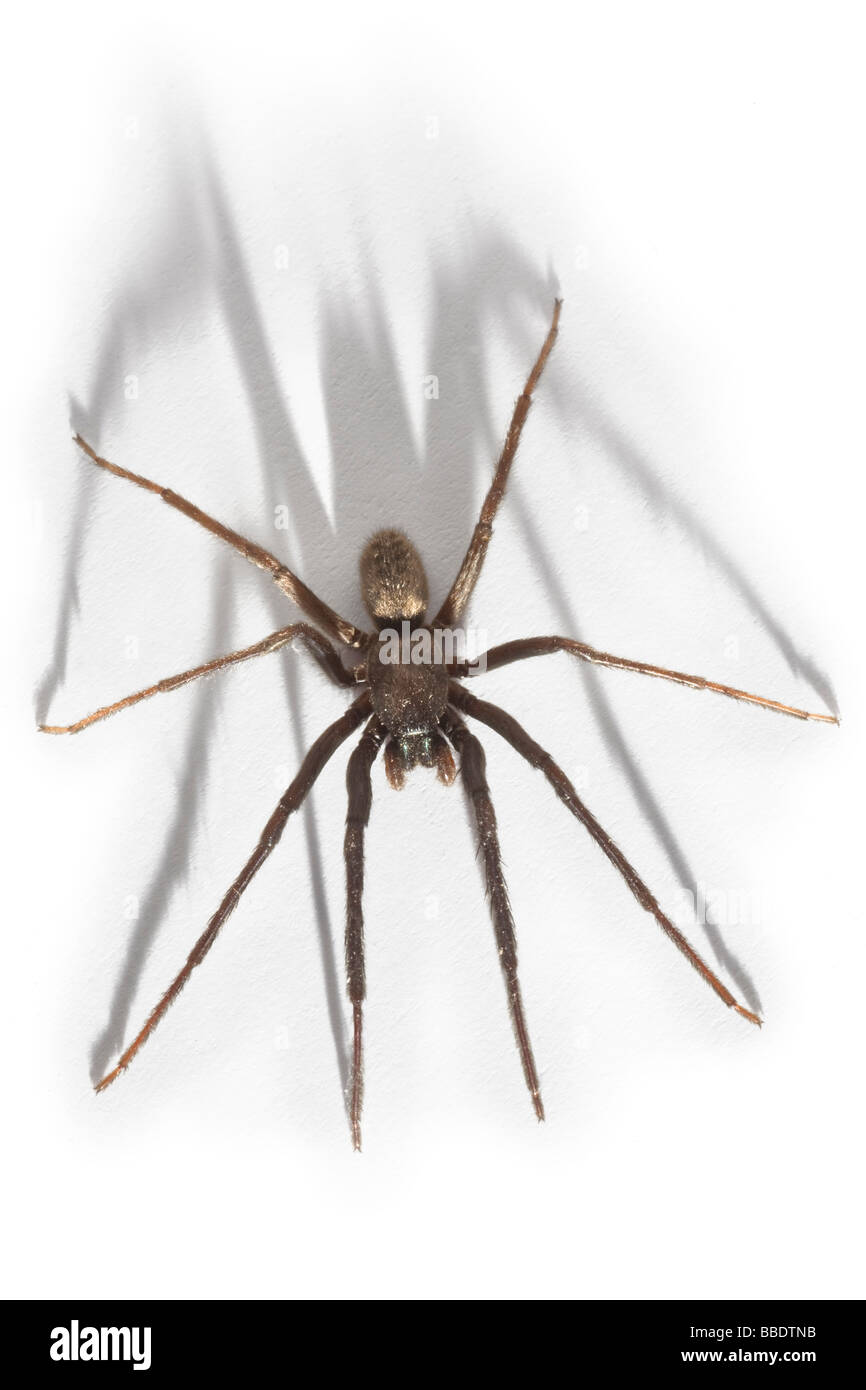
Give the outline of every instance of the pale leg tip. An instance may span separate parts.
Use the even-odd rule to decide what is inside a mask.
[[[108,1088],[117,1078],[123,1069],[121,1066],[118,1066],[94,1085],[94,1090],[96,1094],[100,1094]]]
[[[753,1013],[739,1005],[735,1003],[734,1007],[735,1011],[749,1021],[760,1028],[763,1024],[763,1020],[757,1014]]]

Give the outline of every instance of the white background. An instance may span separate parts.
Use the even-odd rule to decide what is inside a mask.
[[[3,113],[8,244],[4,251],[4,874],[4,1292],[16,1296],[414,1298],[863,1296],[862,577],[864,321],[861,43],[855,5],[248,5],[221,19],[211,6],[81,4],[18,20]],[[118,463],[156,478],[280,553],[347,618],[362,621],[355,566],[363,539],[380,525],[403,524],[418,541],[439,598],[457,567],[515,398],[545,332],[555,290],[565,297],[560,341],[538,394],[470,619],[492,641],[553,630],[820,710],[838,701],[843,727],[807,724],[625,673],[585,671],[561,656],[487,676],[483,693],[506,704],[579,781],[591,806],[701,951],[767,1018],[761,1033],[725,1010],[662,935],[541,779],[489,733],[485,740],[521,948],[522,979],[549,1121],[536,1125],[519,1071],[463,797],[419,771],[398,797],[376,767],[366,898],[369,994],[364,1154],[352,1153],[341,1091],[344,756],[338,756],[181,998],[123,1080],[98,1099],[91,1090],[184,960],[312,739],[346,700],[290,651],[153,701],[66,741],[34,732],[271,631],[295,614],[261,574],[153,498],[90,467],[70,441],[72,423]]]

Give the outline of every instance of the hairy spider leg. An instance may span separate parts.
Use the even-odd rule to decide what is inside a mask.
[[[295,778],[281,798],[263,831],[253,853],[222,899],[221,903],[193,948],[184,966],[148,1017],[144,1025],[117,1064],[95,1087],[98,1092],[103,1091],[127,1068],[183,988],[193,971],[205,958],[224,923],[233,911],[255,874],[268,857],[278,842],[290,815],[300,807],[327,762],[340,746],[371,712],[369,694],[365,692],[346,711],[317,738],[308,751]]]
[[[433,627],[452,627],[462,615],[478,580],[492,535],[493,521],[504,494],[510,469],[518,447],[523,427],[532,402],[532,396],[556,340],[562,300],[557,298],[554,303],[552,322],[543,346],[526,382],[523,392],[517,400],[501,454],[489,489],[481,509],[480,516],[458,574],[446,599],[433,622]]]
[[[361,1114],[363,1098],[363,1003],[366,993],[363,908],[362,902],[364,875],[364,840],[372,805],[371,769],[388,731],[375,715],[368,723],[359,743],[349,758],[346,777],[348,800],[344,845],[346,876],[346,915],[345,948],[347,990],[353,1013],[353,1060],[351,1082],[350,1114],[353,1148],[361,1149]]]
[[[739,701],[751,703],[798,719],[839,724],[839,718],[832,714],[811,712],[694,675],[690,675],[651,664],[604,653],[584,643],[560,636],[541,636],[513,640],[492,648],[480,655],[472,662],[462,662],[450,668],[452,674],[460,678],[471,677],[521,660],[563,651],[587,662],[607,667],[632,671],[668,680],[698,690],[710,690]]]
[[[355,684],[353,675],[344,668],[339,653],[312,627],[301,622],[278,630],[252,646],[233,652],[171,677],[165,678],[148,687],[101,708],[73,723],[65,726],[39,725],[40,731],[52,734],[73,734],[157,694],[172,691],[199,678],[260,655],[276,652],[297,638],[334,682],[341,686],[351,686]]]
[[[123,478],[160,497],[165,503],[186,515],[225,542],[256,566],[268,572],[281,590],[314,622],[324,629],[331,637],[352,648],[360,647],[368,637],[364,632],[342,618],[273,555],[262,547],[235,532],[204,512],[194,504],[170,489],[116,465],[98,455],[80,435],[75,435],[75,442],[96,465],[117,477]]]
[[[653,916],[668,936],[725,1004],[752,1023],[762,1025],[759,1016],[742,1007],[694,949],[680,930],[671,922],[639,875],[581,800],[571,782],[549,754],[537,744],[513,717],[498,706],[478,699],[452,682],[449,699],[465,713],[485,724],[499,734],[524,758],[534,767],[542,771],[564,804],[583,825],[621,874],[640,905]]]
[[[496,818],[486,774],[486,760],[482,744],[469,730],[455,710],[448,708],[441,724],[460,754],[460,770],[467,796],[471,804],[477,827],[479,846],[484,862],[486,887],[499,957],[505,981],[510,1014],[526,1082],[538,1121],[544,1120],[543,1103],[519,986],[516,932],[502,866]]]

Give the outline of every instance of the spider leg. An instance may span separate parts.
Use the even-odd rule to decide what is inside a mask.
[[[148,1017],[144,1025],[117,1064],[96,1086],[98,1093],[110,1085],[129,1065],[187,982],[194,968],[201,963],[213,944],[223,924],[232,912],[254,876],[279,841],[289,816],[299,808],[327,762],[337,749],[368,715],[370,707],[369,697],[366,691],[349,709],[317,738],[308,751],[297,775],[280,800],[264,829],[253,853],[226,893],[203,933],[193,948],[184,966]]]
[[[363,1095],[363,1002],[366,992],[362,899],[364,875],[364,838],[372,803],[371,769],[387,732],[375,715],[369,722],[347,765],[348,804],[344,845],[347,901],[345,943],[347,990],[353,1013],[353,1058],[350,1112],[353,1148],[361,1149],[361,1131],[360,1124]]]
[[[486,762],[483,747],[454,710],[448,708],[440,724],[460,754],[460,770],[466,792],[471,802],[477,826],[480,849],[484,859],[486,886],[499,956],[505,980],[510,1013],[527,1085],[538,1121],[544,1120],[543,1103],[519,986],[516,932],[502,867],[496,818],[485,771]]]
[[[52,734],[74,734],[112,715],[156,694],[172,691],[198,678],[260,655],[276,652],[297,637],[334,682],[343,686],[354,685],[353,675],[343,667],[339,654],[315,629],[306,624],[298,623],[276,631],[252,646],[239,650],[158,682],[98,710],[67,726],[39,725],[40,731]]]
[[[558,299],[554,303],[553,319],[545,341],[515,407],[493,480],[481,509],[480,516],[458,574],[446,599],[434,620],[433,627],[450,628],[457,622],[465,609],[481,571],[492,534],[493,521],[505,490],[510,469],[516,453],[524,424],[532,402],[532,395],[556,340],[562,301]]]
[[[123,478],[157,495],[166,503],[184,514],[227,543],[252,563],[268,572],[281,590],[315,623],[329,633],[331,637],[350,647],[357,648],[363,644],[366,634],[342,618],[271,553],[227,527],[201,510],[194,504],[168,488],[116,465],[98,455],[80,435],[75,435],[75,441],[82,450],[97,466],[118,477]]]
[[[452,673],[461,678],[479,674],[524,659],[564,651],[592,664],[632,671],[668,680],[697,690],[711,690],[737,700],[758,705],[776,712],[802,719],[839,724],[838,716],[830,714],[809,712],[780,702],[700,677],[686,674],[651,664],[615,656],[600,651],[586,644],[561,636],[518,639],[499,645],[482,654],[472,662],[464,662],[454,666]]]
[[[484,723],[498,733],[523,757],[534,767],[542,771],[564,804],[582,824],[621,874],[640,905],[653,916],[668,936],[725,1004],[751,1022],[760,1026],[762,1020],[739,1004],[735,998],[693,948],[684,935],[663,912],[655,898],[632,866],[581,800],[571,782],[549,754],[535,742],[512,716],[496,705],[482,701],[452,682],[448,698],[464,712]]]

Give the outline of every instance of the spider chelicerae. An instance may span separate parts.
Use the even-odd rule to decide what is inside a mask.
[[[556,340],[562,300],[555,300],[550,329],[515,407],[499,460],[461,567],[445,600],[432,619],[428,619],[428,583],[419,552],[401,531],[390,529],[375,533],[361,554],[360,573],[363,600],[377,631],[363,631],[341,617],[272,554],[219,522],[177,493],[101,458],[79,434],[75,442],[97,466],[148,491],[191,518],[266,572],[311,621],[291,623],[255,644],[160,681],[66,726],[39,726],[50,734],[75,733],[139,702],[235,664],[298,643],[338,686],[362,689],[348,709],[315,740],[263,830],[254,851],[226,893],[180,971],[115,1066],[95,1087],[101,1092],[127,1068],[209,950],[252,879],[277,844],[290,816],[301,806],[327,761],[354,732],[365,726],[347,766],[348,806],[344,846],[347,893],[345,952],[347,989],[353,1016],[353,1060],[349,1106],[353,1146],[360,1149],[363,1076],[363,1003],[365,996],[363,912],[364,838],[372,803],[371,769],[382,750],[389,784],[398,790],[414,767],[434,768],[442,784],[452,784],[459,770],[476,824],[497,948],[523,1073],[539,1121],[545,1114],[518,981],[516,933],[502,868],[496,818],[485,773],[485,753],[464,716],[490,727],[545,776],[556,793],[616,867],[639,902],[726,1005],[757,1026],[762,1020],[739,1003],[665,913],[631,864],[588,809],[561,768],[506,710],[475,697],[462,682],[480,673],[532,657],[565,651],[584,661],[666,679],[699,690],[710,690],[800,719],[839,723],[833,714],[812,713],[700,677],[611,655],[564,636],[527,637],[495,646],[472,661],[456,656],[458,628],[481,571],[534,392]]]

